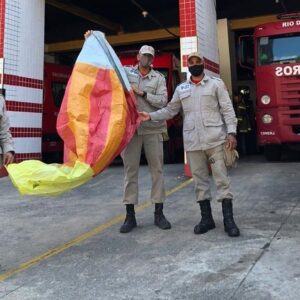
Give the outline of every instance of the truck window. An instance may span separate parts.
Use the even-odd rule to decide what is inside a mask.
[[[237,80],[254,80],[253,73],[254,65],[255,61],[254,56],[254,48],[253,29],[246,29],[248,30],[235,31],[235,43],[236,47],[235,51],[236,55],[236,68]]]
[[[54,103],[57,108],[60,108],[62,102],[66,87],[66,83],[58,82],[52,82],[52,92]]]
[[[300,33],[288,34],[290,35],[279,36],[263,37],[259,38],[258,49],[258,65],[266,65],[276,63],[291,63],[300,62]]]

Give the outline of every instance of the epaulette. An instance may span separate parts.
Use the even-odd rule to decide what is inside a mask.
[[[208,76],[212,79],[215,79],[219,81],[222,81],[222,79],[218,77],[212,76]]]
[[[222,88],[224,88],[228,93],[229,91],[227,87],[222,79],[218,77],[210,76],[211,78],[217,80]]]
[[[165,78],[167,77],[162,73],[159,71],[155,69],[153,69],[157,74]]]

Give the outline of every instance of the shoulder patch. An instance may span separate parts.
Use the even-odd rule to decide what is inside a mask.
[[[190,89],[190,83],[184,82],[180,84],[176,87],[181,91],[184,91]]]
[[[131,66],[124,66],[124,69],[128,75],[134,75],[134,76],[138,75],[138,71],[135,67]]]
[[[133,75],[138,75],[138,70],[135,68],[130,68],[129,73]]]

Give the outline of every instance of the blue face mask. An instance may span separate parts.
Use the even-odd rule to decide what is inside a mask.
[[[190,66],[188,69],[192,76],[196,76],[197,77],[202,75],[204,70],[204,64],[198,64],[196,65]]]

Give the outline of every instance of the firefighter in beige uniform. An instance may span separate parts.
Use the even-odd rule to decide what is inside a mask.
[[[4,98],[0,93],[0,167],[3,165],[7,165],[13,162],[14,156],[14,150],[12,137],[9,128],[9,124],[8,117],[6,111],[5,102]]]
[[[226,146],[233,150],[236,146],[236,140],[235,138],[237,122],[231,101],[226,88],[222,80],[218,78],[208,76],[203,73],[204,67],[204,63],[202,57],[197,53],[191,53],[188,57],[188,65],[191,78],[177,87],[175,91],[172,99],[166,107],[154,112],[147,113],[142,111],[140,115],[141,121],[152,120],[164,120],[172,118],[182,109],[184,118],[183,131],[184,145],[194,181],[195,185],[196,200],[200,206],[202,219],[199,224],[195,226],[194,231],[197,234],[202,234],[215,227],[210,205],[211,195],[209,187],[209,174],[207,163],[211,164],[212,173],[217,189],[217,200],[222,202],[222,208],[224,220],[224,227],[229,236],[239,236],[239,230],[234,221],[232,210],[232,200],[233,196],[230,190],[230,183],[224,161],[223,150],[223,144],[227,142]]]
[[[163,138],[162,134],[167,132],[166,124],[164,121],[154,122],[149,121],[140,126],[130,142],[121,154],[124,166],[124,193],[123,202],[126,206],[126,217],[124,223],[120,229],[120,233],[129,233],[136,225],[135,212],[134,205],[138,203],[138,172],[142,148],[143,146],[151,175],[152,180],[151,201],[155,203],[154,222],[160,229],[170,229],[171,225],[165,217],[163,213],[163,203],[165,198],[165,194],[163,172]],[[137,56],[138,64],[136,67],[124,67],[128,78],[136,97],[139,110],[143,110],[148,112],[152,112],[164,107],[167,103],[167,89],[164,76],[158,72],[154,71],[151,67],[155,53],[154,47],[145,45],[141,47]],[[89,30],[84,35],[85,39],[91,35],[93,31]]]
[[[120,233],[126,233],[132,230],[136,225],[134,206],[138,203],[138,172],[142,148],[143,146],[151,175],[152,180],[151,201],[155,204],[154,221],[155,225],[162,229],[170,229],[171,225],[165,217],[163,213],[163,203],[165,198],[165,194],[163,172],[163,133],[167,133],[166,122],[164,121],[155,122],[149,121],[141,124],[134,136],[121,155],[123,160],[125,177],[124,180],[124,195],[123,202],[126,206],[126,219],[120,229]],[[137,56],[138,64],[136,67],[126,67],[125,69],[130,83],[136,95],[138,108],[141,111],[152,112],[164,107],[167,103],[167,90],[164,76],[151,68],[155,53],[153,47],[144,45],[140,50]]]

